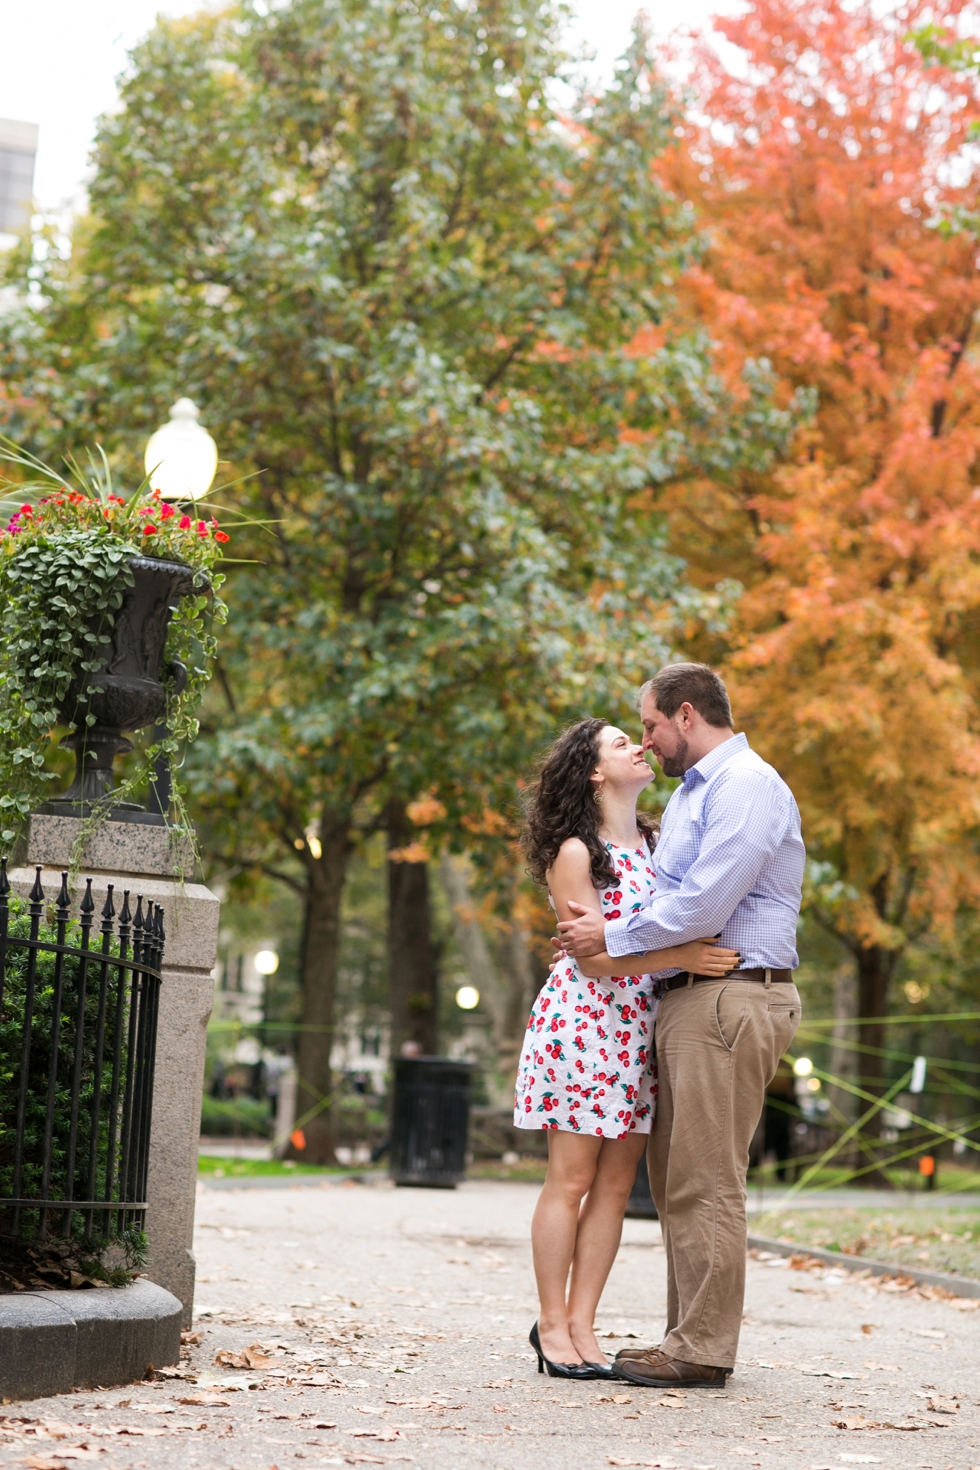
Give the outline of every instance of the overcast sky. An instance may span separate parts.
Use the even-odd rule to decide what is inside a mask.
[[[176,16],[206,8],[197,0],[53,0],[6,0],[2,7],[4,63],[0,85],[0,116],[41,125],[35,181],[36,198],[44,210],[78,200],[98,116],[114,104],[116,78],[125,66],[128,52],[152,26],[157,13]],[[574,0],[576,18],[573,37],[596,50],[596,67],[605,72],[626,43],[638,0]],[[657,34],[666,34],[679,24],[698,24],[728,4],[724,0],[655,0],[646,6]]]

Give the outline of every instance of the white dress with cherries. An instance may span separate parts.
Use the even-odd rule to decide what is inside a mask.
[[[574,958],[559,958],[534,1003],[522,1047],[515,1093],[514,1125],[526,1129],[548,1128],[616,1139],[650,1131],[656,1110],[657,1078],[653,1041],[653,1027],[661,985],[652,974],[591,979],[582,974]],[[616,883],[598,889],[604,919],[617,918],[649,906],[655,885],[652,857],[646,840],[636,849],[606,845],[618,875]]]

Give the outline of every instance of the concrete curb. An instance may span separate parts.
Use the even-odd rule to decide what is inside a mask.
[[[784,1257],[798,1255],[811,1257],[833,1266],[852,1272],[866,1272],[874,1276],[909,1276],[919,1285],[928,1285],[942,1288],[957,1296],[967,1298],[980,1298],[980,1281],[940,1272],[923,1271],[895,1263],[887,1263],[804,1245],[788,1243],[750,1234],[747,1239],[748,1247]]]
[[[5,1401],[43,1397],[77,1388],[105,1387],[141,1380],[149,1366],[175,1365],[179,1360],[182,1305],[176,1297],[148,1280],[141,1279],[126,1288],[26,1292],[0,1296],[0,1395]]]

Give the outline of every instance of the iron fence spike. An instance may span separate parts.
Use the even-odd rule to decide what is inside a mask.
[[[39,864],[36,868],[36,876],[34,884],[30,892],[29,897],[32,903],[38,903],[43,902],[44,896],[44,892],[41,883],[41,878],[42,868]]]

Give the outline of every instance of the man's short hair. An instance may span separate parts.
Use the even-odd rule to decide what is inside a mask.
[[[730,701],[724,682],[709,665],[694,663],[678,663],[666,666],[643,685],[639,693],[640,706],[647,694],[653,694],[657,709],[668,718],[672,718],[686,701],[712,726],[732,728],[733,722]]]

